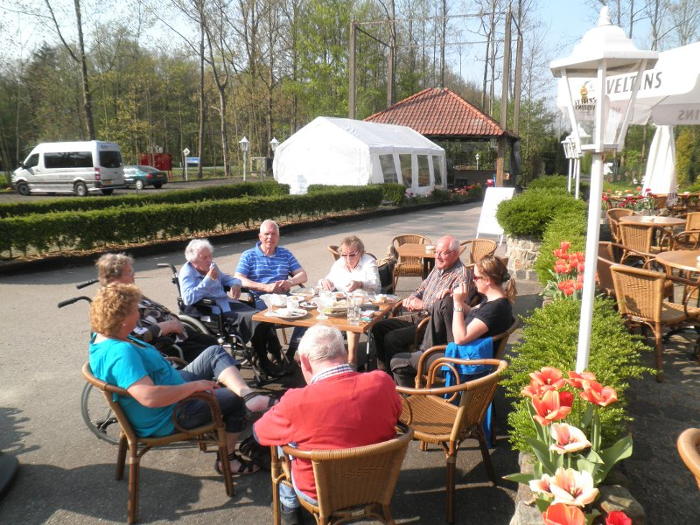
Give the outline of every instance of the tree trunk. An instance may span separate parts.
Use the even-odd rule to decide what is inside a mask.
[[[197,178],[202,179],[203,175],[204,143],[206,112],[204,83],[205,79],[204,75],[205,51],[205,36],[203,16],[203,5],[201,1],[198,4],[200,20],[199,65],[199,118],[198,141],[198,147],[199,161],[198,165]]]
[[[79,57],[81,72],[81,83],[83,102],[83,109],[85,118],[85,122],[87,134],[90,140],[95,140],[96,136],[95,133],[93,116],[92,111],[92,100],[89,85],[87,66],[87,59],[85,54],[84,39],[82,28],[80,2],[79,0],[74,0],[74,5],[76,16],[78,36],[79,46]]]

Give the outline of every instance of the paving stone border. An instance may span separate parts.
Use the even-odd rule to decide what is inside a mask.
[[[506,255],[508,258],[508,267],[509,273],[517,279],[528,280],[537,280],[537,275],[534,269],[534,265],[541,248],[542,242],[532,237],[522,237],[506,236]]]

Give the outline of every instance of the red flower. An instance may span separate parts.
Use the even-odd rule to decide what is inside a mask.
[[[543,387],[543,391],[550,390],[556,390],[562,387],[565,383],[562,372],[554,367],[544,367],[538,371],[530,373],[529,375],[531,379],[531,385],[535,385]]]
[[[566,252],[570,248],[571,244],[570,242],[566,241],[561,241],[560,244],[560,249],[564,250]]]
[[[608,514],[606,518],[605,525],[632,525],[632,520],[622,511],[613,511]]]
[[[599,383],[595,381],[583,381],[583,390],[580,394],[581,398],[599,406],[607,406],[617,401],[618,400],[616,392],[612,387],[604,387]]]
[[[554,267],[555,273],[560,274],[568,274],[571,270],[571,266],[566,260],[562,259],[558,259],[555,263]]]
[[[566,382],[570,385],[575,388],[580,389],[584,388],[583,383],[585,381],[595,381],[596,378],[594,373],[590,372],[583,372],[580,374],[571,370],[568,374],[569,378]]]
[[[549,506],[542,516],[545,525],[586,525],[586,519],[584,514],[577,506],[570,506],[562,503],[558,503]]]
[[[536,413],[534,419],[544,427],[555,421],[565,418],[571,411],[571,405],[573,402],[573,395],[569,392],[558,392],[555,390],[545,392],[540,398],[532,398],[532,403]]]
[[[575,281],[571,280],[566,280],[558,283],[557,285],[558,289],[562,291],[566,296],[571,296],[575,292],[576,286]]]

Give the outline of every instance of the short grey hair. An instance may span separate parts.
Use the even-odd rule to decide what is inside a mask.
[[[437,244],[446,243],[444,242],[449,242],[449,249],[450,251],[454,251],[459,249],[459,240],[453,236],[451,235],[446,235],[437,240]]]
[[[267,219],[261,223],[259,230],[260,233],[262,233],[264,227],[268,225],[273,225],[277,233],[279,233],[279,228],[278,224],[274,221],[270,219]]]
[[[122,253],[106,253],[99,258],[95,265],[98,272],[98,278],[101,285],[105,286],[111,282],[120,278],[125,268],[130,264],[133,268],[134,260],[130,255]]]
[[[320,361],[333,360],[339,358],[347,359],[347,353],[343,339],[342,333],[336,328],[326,325],[318,324],[309,328],[302,338],[299,344],[298,353],[305,356],[311,361]]]
[[[213,255],[214,249],[212,244],[206,239],[194,239],[190,241],[185,250],[185,257],[188,262],[191,262],[196,259],[199,253],[203,250],[209,250]]]

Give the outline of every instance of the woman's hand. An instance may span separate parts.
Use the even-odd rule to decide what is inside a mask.
[[[207,391],[211,391],[220,387],[216,381],[206,380],[196,380],[198,381],[187,382],[186,384],[192,388],[192,393],[196,392]]]
[[[346,290],[348,292],[352,292],[363,287],[363,283],[360,281],[349,281],[351,282],[347,285]]]
[[[334,290],[334,286],[332,282],[330,280],[326,279],[321,279],[319,283],[321,287],[325,290],[331,291]]]
[[[218,269],[215,263],[211,262],[210,268],[206,275],[206,277],[208,277],[213,280],[217,280],[219,275]]]
[[[241,292],[241,287],[239,286],[231,286],[228,292],[228,296],[232,299],[236,300],[240,298]]]
[[[452,294],[453,296],[453,304],[460,306],[464,306],[468,298],[468,294],[467,287],[466,283],[461,283],[454,289]]]

